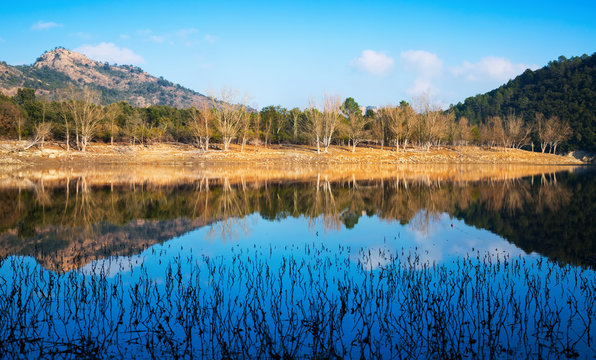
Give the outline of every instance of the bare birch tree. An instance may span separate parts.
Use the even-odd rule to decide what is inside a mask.
[[[308,107],[305,111],[306,117],[307,118],[306,131],[307,135],[314,141],[317,147],[317,153],[320,154],[320,146],[323,135],[323,114],[317,107],[316,100],[312,99],[309,102]]]
[[[302,113],[300,109],[298,108],[293,108],[293,109],[289,111],[290,119],[291,117],[292,123],[293,135],[294,141],[296,141],[298,137],[299,123],[300,117]]]
[[[77,146],[81,151],[85,151],[100,124],[102,117],[102,108],[99,104],[99,92],[91,90],[87,86],[81,91],[71,91],[70,98],[66,103],[68,109],[75,123]]]
[[[323,119],[323,135],[322,140],[325,152],[328,152],[328,149],[332,141],[333,136],[339,123],[340,117],[341,101],[339,96],[325,96],[324,102]]]
[[[213,110],[209,106],[207,102],[203,102],[198,107],[194,106],[189,109],[189,114],[191,118],[190,127],[197,146],[206,152],[209,148],[209,142],[211,135],[211,127],[215,118]]]
[[[368,120],[362,116],[361,112],[349,112],[346,114],[347,120],[345,129],[352,146],[352,152],[355,152],[357,145],[361,142],[365,140],[368,133],[365,129],[368,123]]]
[[[384,123],[386,124],[393,142],[395,143],[395,147],[396,151],[399,151],[399,142],[402,135],[403,126],[404,124],[400,108],[396,106],[388,105],[379,110],[380,116],[384,118]]]
[[[241,138],[241,152],[243,152],[251,132],[252,118],[248,112],[245,107],[240,107],[238,111],[240,112],[239,117],[240,115],[240,125],[239,129]],[[255,121],[257,124],[260,120],[260,115],[258,112],[255,116]]]
[[[557,119],[556,120],[553,125],[552,137],[551,142],[551,153],[556,154],[556,150],[559,144],[563,142],[568,140],[572,134],[572,130],[568,123]]]
[[[536,113],[536,117],[537,131],[541,149],[541,152],[544,153],[549,145],[553,144],[553,140],[556,136],[557,127],[556,125],[559,120],[556,116],[552,116],[546,120],[544,119],[544,115],[540,113]]]
[[[468,119],[466,117],[462,117],[455,125],[456,128],[454,132],[455,134],[453,139],[454,145],[468,145],[468,143],[472,141],[473,136],[471,127],[470,127]]]
[[[505,130],[503,126],[503,120],[498,116],[494,116],[487,119],[486,123],[481,126],[481,140],[485,143],[491,148],[498,145],[503,145],[505,142]]]
[[[112,147],[114,144],[114,136],[117,128],[116,121],[121,114],[122,114],[122,110],[118,103],[114,103],[105,107],[105,117],[108,122],[110,131],[110,143]]]
[[[382,150],[384,147],[387,130],[386,119],[383,115],[382,117],[382,111],[378,111],[375,115],[372,126],[372,132],[375,139],[379,141]]]
[[[506,142],[505,146],[520,149],[526,144],[529,138],[532,131],[532,127],[528,124],[525,124],[522,118],[512,113],[507,115],[504,126]]]
[[[215,121],[216,127],[221,135],[225,151],[229,150],[230,143],[236,138],[241,125],[241,113],[238,109],[244,105],[237,104],[237,97],[236,92],[225,88],[223,88],[220,93],[219,101],[215,102],[216,111],[215,112]]]
[[[52,127],[52,123],[42,122],[40,123],[39,123],[35,126],[34,137],[32,141],[31,145],[40,144],[40,147],[43,151],[45,140],[51,135]]]

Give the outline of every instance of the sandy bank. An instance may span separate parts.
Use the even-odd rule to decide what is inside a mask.
[[[205,152],[189,145],[179,144],[157,144],[146,146],[92,144],[86,152],[74,151],[66,151],[61,144],[51,144],[42,149],[31,149],[20,152],[10,152],[5,149],[15,148],[16,142],[3,142],[0,147],[0,163],[5,164],[41,166],[65,164],[187,164],[198,164],[211,163],[216,164],[243,163],[288,165],[345,164],[543,164],[556,165],[583,164],[575,158],[513,149],[486,149],[478,147],[447,147],[433,148],[428,151],[411,148],[397,152],[387,148],[359,147],[353,154],[349,147],[332,146],[327,153],[317,154],[316,149],[308,146],[278,145],[264,147],[247,146],[242,153],[239,146],[233,144],[230,151],[226,152],[216,149]]]

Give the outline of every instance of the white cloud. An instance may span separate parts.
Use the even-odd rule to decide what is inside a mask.
[[[423,77],[420,77],[415,79],[413,84],[406,90],[407,94],[411,96],[416,96],[424,94],[434,94],[438,93],[438,89],[434,85],[431,80]]]
[[[135,53],[130,49],[117,47],[114,43],[109,43],[103,42],[96,45],[84,45],[74,50],[83,54],[94,60],[122,64],[137,64],[144,63],[144,59],[139,55]]]
[[[486,57],[475,63],[471,63],[465,60],[463,64],[450,69],[454,76],[462,78],[467,81],[475,82],[489,80],[507,81],[512,78],[520,74],[525,70],[529,68],[533,70],[538,68],[538,65],[520,64],[513,64],[508,58],[494,57]]]
[[[381,52],[376,52],[372,50],[364,50],[359,57],[355,59],[350,62],[350,66],[362,71],[367,72],[373,75],[378,76],[382,76],[386,75],[391,72],[394,67],[395,62],[394,59]]]
[[[215,43],[218,39],[218,37],[209,34],[205,34],[203,38],[204,38],[204,40],[210,43]]]
[[[0,37],[0,43],[4,43],[6,41],[4,39]]]
[[[403,67],[406,72],[412,73],[415,77],[414,83],[405,91],[411,96],[416,96],[425,94],[428,95],[439,93],[439,89],[434,84],[435,79],[441,76],[443,72],[443,62],[436,54],[422,50],[409,50],[401,52],[400,56]]]
[[[52,28],[61,27],[64,25],[53,22],[46,22],[39,20],[41,21],[39,21],[31,26],[31,29],[34,30],[47,30]]]
[[[421,50],[409,50],[401,53],[401,59],[406,70],[409,71],[414,72],[425,78],[429,79],[440,75],[443,67],[443,62],[436,54]]]
[[[120,38],[126,40],[130,39],[130,35],[126,34],[122,34],[121,33]]]
[[[91,34],[83,32],[78,32],[70,35],[77,37],[81,39],[86,40],[91,38]]]
[[[176,31],[175,30],[175,35],[180,38],[185,38],[193,34],[198,33],[198,30],[194,28],[189,28],[187,29],[180,29]]]
[[[163,43],[165,40],[165,36],[162,36],[152,35],[148,37],[151,42],[158,43]]]

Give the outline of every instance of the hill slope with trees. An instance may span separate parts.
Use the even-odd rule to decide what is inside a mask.
[[[59,99],[61,90],[73,85],[80,88],[88,86],[101,92],[101,100],[103,104],[107,104],[119,101],[125,101],[135,106],[144,107],[152,105],[166,105],[180,108],[184,108],[199,104],[207,99],[204,95],[161,78],[153,76],[134,66],[128,65],[113,65],[92,60],[79,53],[62,48],[57,48],[41,55],[33,65],[22,65],[12,66],[0,61],[0,92],[13,97],[19,88],[29,88],[34,89],[37,95],[43,95],[55,100]]]
[[[596,151],[596,52],[590,56],[584,55],[567,59],[561,56],[558,60],[549,62],[547,66],[534,71],[528,69],[522,74],[500,87],[487,93],[468,98],[462,103],[452,106],[457,120],[466,117],[471,124],[479,124],[494,116],[504,117],[512,113],[522,117],[528,123],[536,123],[536,114],[542,114],[545,118],[554,117],[569,124],[573,132],[571,139],[561,147],[571,150],[578,149]]]

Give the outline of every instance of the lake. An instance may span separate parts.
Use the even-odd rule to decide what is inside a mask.
[[[11,172],[0,176],[0,354],[2,358],[34,357],[87,358],[286,358],[596,358],[596,222],[596,181],[591,167],[408,165],[352,171],[340,168],[264,169],[195,167],[75,169],[69,168]]]

